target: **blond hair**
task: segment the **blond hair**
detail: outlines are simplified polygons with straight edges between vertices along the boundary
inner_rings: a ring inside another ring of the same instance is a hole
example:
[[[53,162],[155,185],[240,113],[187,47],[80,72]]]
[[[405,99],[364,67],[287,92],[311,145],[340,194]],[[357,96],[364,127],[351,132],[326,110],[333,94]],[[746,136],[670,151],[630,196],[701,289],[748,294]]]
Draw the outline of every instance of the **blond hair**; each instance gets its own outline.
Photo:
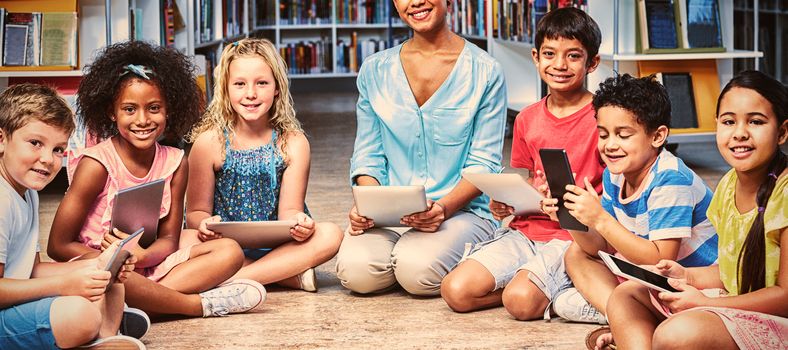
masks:
[[[193,142],[203,133],[209,131],[216,131],[220,141],[225,142],[225,132],[231,140],[234,135],[234,127],[238,121],[239,115],[232,107],[228,90],[229,71],[231,63],[235,60],[242,57],[260,57],[272,70],[278,93],[274,98],[274,102],[269,111],[269,121],[273,129],[281,135],[283,143],[281,148],[284,156],[287,157],[284,152],[287,136],[293,133],[304,133],[300,123],[296,118],[293,100],[289,90],[289,80],[287,76],[287,65],[273,44],[268,39],[246,38],[228,45],[224,48],[219,62],[214,72],[214,83],[213,98],[209,105],[203,118],[191,131],[187,137],[188,142]]]

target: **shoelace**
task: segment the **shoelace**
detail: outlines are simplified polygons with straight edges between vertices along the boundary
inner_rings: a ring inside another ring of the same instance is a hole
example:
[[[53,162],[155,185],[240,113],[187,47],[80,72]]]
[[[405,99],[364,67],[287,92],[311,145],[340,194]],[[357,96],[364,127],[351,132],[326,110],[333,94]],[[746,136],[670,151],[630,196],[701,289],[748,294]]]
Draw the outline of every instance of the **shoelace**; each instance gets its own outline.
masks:
[[[599,312],[598,310],[597,310],[593,307],[587,304],[582,307],[580,316],[581,318],[582,319],[594,321],[598,318]]]
[[[250,304],[248,300],[245,297],[245,291],[248,286],[244,285],[238,285],[231,289],[224,290],[213,292],[217,294],[206,297],[210,305],[211,314],[215,316],[225,316],[235,309],[247,308]],[[214,301],[219,301],[215,305]],[[240,303],[239,304],[236,300],[237,298]]]

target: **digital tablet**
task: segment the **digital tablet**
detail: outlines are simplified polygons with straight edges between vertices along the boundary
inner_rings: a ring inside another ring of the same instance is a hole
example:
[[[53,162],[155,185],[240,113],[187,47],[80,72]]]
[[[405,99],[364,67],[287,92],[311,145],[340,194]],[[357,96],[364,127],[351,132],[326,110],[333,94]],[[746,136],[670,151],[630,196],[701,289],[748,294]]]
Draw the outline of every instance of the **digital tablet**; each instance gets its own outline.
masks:
[[[356,209],[360,215],[373,220],[375,227],[403,227],[400,221],[403,216],[424,211],[428,209],[424,186],[353,186],[352,188]]]
[[[222,234],[222,236],[235,240],[243,248],[255,249],[264,248],[274,248],[293,239],[290,233],[290,229],[298,223],[294,220],[278,220],[276,221],[241,221],[219,222],[210,222],[205,225],[210,230]]]
[[[668,277],[658,274],[621,259],[615,256],[602,251],[597,252],[604,262],[615,275],[636,281],[650,288],[664,292],[680,292],[668,284]]]
[[[130,255],[129,249],[133,248],[139,241],[142,236],[144,229],[140,228],[138,230],[119,242],[118,246],[111,257],[105,269],[111,273],[110,281],[105,289],[105,293],[115,281],[124,263]]]
[[[519,174],[483,174],[463,173],[462,176],[481,191],[488,195],[494,200],[508,205],[513,207],[515,211],[515,215],[524,215],[541,213],[541,201],[544,197],[532,186],[525,181]]]
[[[588,231],[588,227],[579,222],[575,217],[571,215],[564,205],[563,197],[566,192],[565,187],[570,184],[575,185],[574,177],[565,149],[550,149],[544,148],[539,151],[548,185],[552,197],[558,199],[558,210],[557,214],[561,228],[569,230]]]
[[[140,247],[147,248],[156,239],[165,182],[164,179],[157,180],[121,190],[115,194],[114,205],[112,210],[111,225],[110,229],[115,228],[126,233],[134,232],[143,227],[145,231],[139,241]]]

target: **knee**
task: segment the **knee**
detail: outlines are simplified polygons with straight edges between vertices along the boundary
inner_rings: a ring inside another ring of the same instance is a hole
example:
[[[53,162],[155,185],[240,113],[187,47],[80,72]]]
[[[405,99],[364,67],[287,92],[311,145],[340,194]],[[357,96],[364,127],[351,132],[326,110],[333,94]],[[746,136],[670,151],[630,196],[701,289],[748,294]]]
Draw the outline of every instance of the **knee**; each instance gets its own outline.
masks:
[[[606,314],[610,323],[618,323],[619,320],[629,320],[631,314],[633,302],[639,303],[638,296],[647,292],[646,288],[634,281],[625,281],[614,289],[609,298],[606,305]]]
[[[412,295],[423,296],[436,296],[440,294],[440,289],[441,281],[443,277],[430,263],[426,263],[418,259],[398,259],[397,263],[394,269],[394,273],[397,281],[404,290]]]
[[[316,228],[314,235],[318,243],[317,248],[319,252],[316,255],[327,257],[329,259],[335,255],[338,251],[344,236],[343,232],[341,230],[336,224],[328,222],[317,223],[315,228]]]
[[[684,313],[669,318],[660,324],[655,330],[652,341],[652,348],[661,350],[666,349],[679,349],[698,348],[697,340],[699,335],[699,328],[697,323],[691,320],[688,314]]]
[[[349,252],[341,252],[337,255],[336,270],[337,277],[340,281],[342,286],[356,293],[363,294],[367,294],[376,292],[380,290],[380,280],[385,273],[390,273],[390,270],[386,270],[383,266],[376,266],[372,257],[367,251],[361,250]]]
[[[588,258],[588,256],[576,242],[573,242],[567,249],[564,256],[565,267],[568,274],[577,263],[582,261]]]
[[[65,348],[75,347],[86,343],[97,337],[102,323],[102,316],[98,307],[87,299],[77,296],[66,296],[56,298],[50,309],[53,332],[56,336],[56,340],[58,347]]]
[[[504,289],[502,296],[502,302],[506,310],[516,319],[522,321],[542,318],[546,307],[538,301],[546,297],[536,288],[512,288],[508,287]]]
[[[457,270],[455,270],[444,278],[440,286],[440,292],[442,297],[448,306],[455,312],[468,312],[473,310],[473,306],[471,302],[473,295],[471,295],[467,281],[464,276],[458,275]]]
[[[232,264],[236,265],[240,268],[244,258],[243,252],[239,244],[234,240],[227,238],[221,238],[205,242],[205,244],[209,245],[209,251],[219,259],[218,261],[232,262]]]

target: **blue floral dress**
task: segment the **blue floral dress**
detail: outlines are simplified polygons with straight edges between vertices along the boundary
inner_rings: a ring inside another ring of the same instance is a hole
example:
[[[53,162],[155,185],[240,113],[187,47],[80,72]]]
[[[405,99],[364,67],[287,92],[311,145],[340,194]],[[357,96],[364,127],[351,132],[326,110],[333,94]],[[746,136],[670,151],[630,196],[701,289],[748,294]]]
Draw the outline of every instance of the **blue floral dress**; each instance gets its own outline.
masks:
[[[220,216],[223,221],[269,221],[278,219],[278,202],[283,174],[286,167],[283,157],[276,147],[277,139],[277,132],[273,131],[270,143],[253,149],[243,150],[236,150],[231,147],[228,135],[225,131],[225,160],[222,168],[215,173],[214,208],[214,214]],[[258,253],[270,251],[270,249],[258,250],[246,250],[247,256],[256,258],[263,257]],[[308,213],[305,205],[304,210]]]

